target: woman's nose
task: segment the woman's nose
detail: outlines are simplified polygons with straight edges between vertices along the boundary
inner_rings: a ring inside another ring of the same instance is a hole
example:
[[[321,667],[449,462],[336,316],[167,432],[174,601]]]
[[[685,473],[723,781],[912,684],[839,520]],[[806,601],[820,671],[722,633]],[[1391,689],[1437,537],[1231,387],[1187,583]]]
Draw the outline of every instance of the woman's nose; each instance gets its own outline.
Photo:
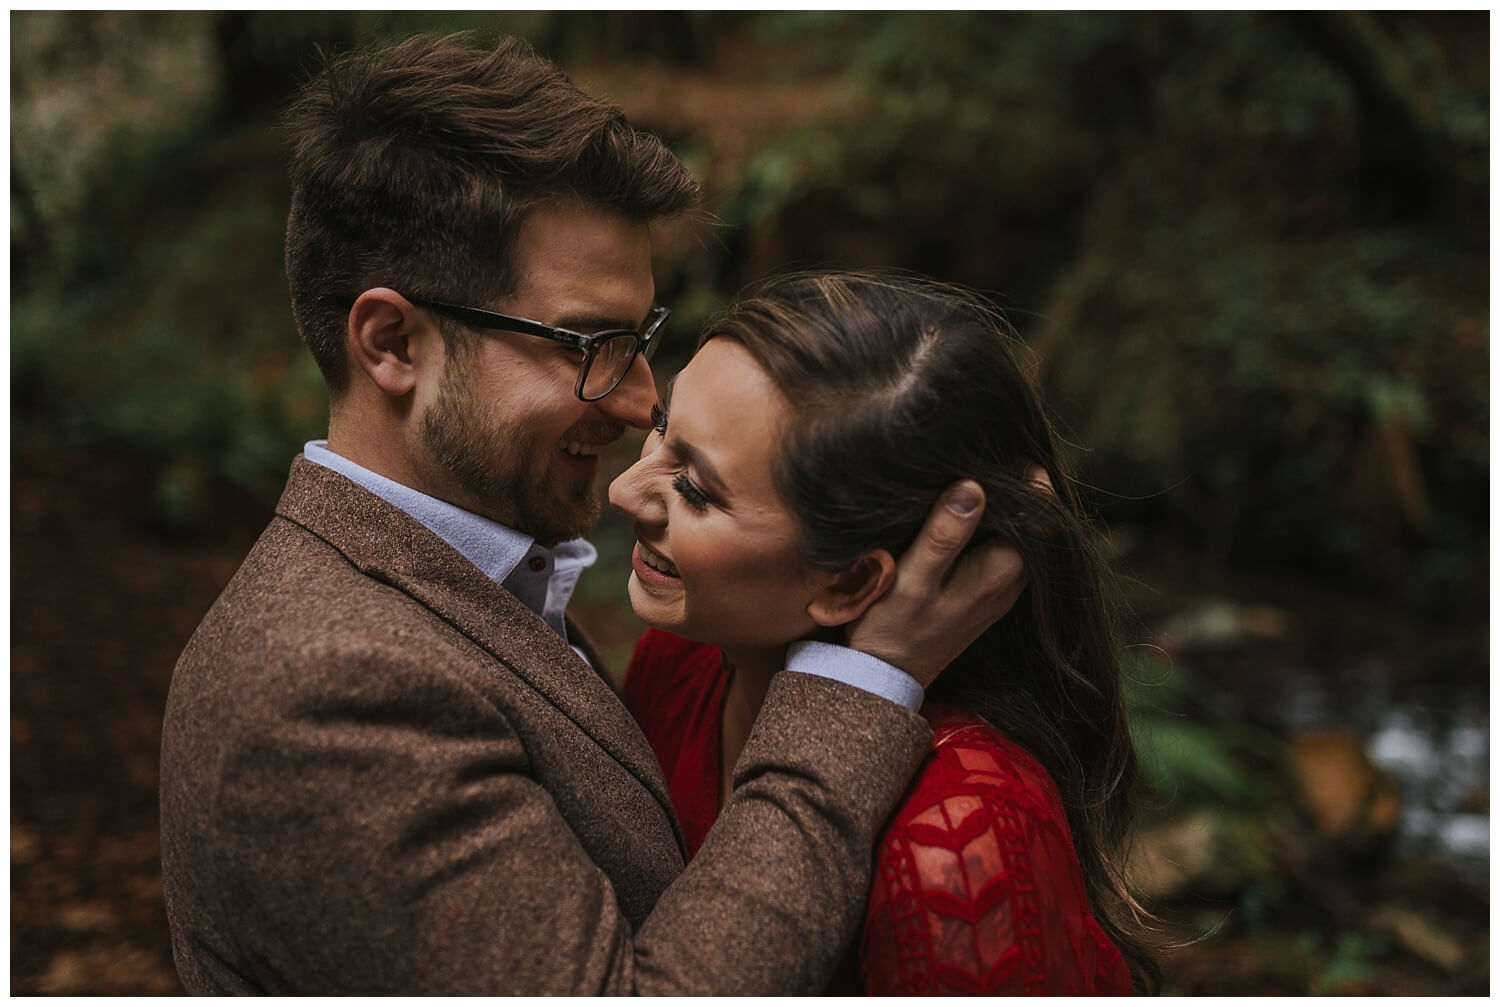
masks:
[[[659,438],[649,436],[643,450],[641,459],[614,480],[609,487],[608,496],[611,505],[637,523],[656,526],[664,524],[666,519],[666,508],[660,494],[653,489],[654,480],[651,472],[654,449],[652,442]]]

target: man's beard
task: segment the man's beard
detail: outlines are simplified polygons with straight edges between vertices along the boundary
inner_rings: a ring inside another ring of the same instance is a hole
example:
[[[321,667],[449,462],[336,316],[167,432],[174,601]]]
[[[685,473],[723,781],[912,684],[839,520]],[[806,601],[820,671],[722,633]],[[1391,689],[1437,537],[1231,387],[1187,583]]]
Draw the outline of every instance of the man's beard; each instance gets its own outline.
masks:
[[[449,364],[435,404],[422,419],[422,433],[433,458],[469,497],[465,506],[516,531],[533,537],[543,548],[584,535],[597,523],[602,504],[592,480],[564,480],[555,473],[557,444],[539,445],[534,434],[499,423],[462,375],[463,370]]]

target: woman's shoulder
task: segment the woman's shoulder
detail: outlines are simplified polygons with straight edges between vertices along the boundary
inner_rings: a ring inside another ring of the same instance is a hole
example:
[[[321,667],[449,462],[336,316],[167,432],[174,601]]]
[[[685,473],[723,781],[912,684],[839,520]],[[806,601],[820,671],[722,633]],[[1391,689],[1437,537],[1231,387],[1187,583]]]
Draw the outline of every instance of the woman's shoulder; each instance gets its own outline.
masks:
[[[911,820],[949,796],[980,798],[990,815],[1001,811],[1060,822],[1066,830],[1066,818],[1056,785],[1044,767],[1030,752],[978,716],[953,707],[928,703],[922,711],[934,732],[933,751],[922,767],[896,819]]]
[[[1094,921],[1061,797],[1041,762],[1005,734],[973,715],[929,705],[922,710],[935,731],[934,747],[880,841],[862,949],[868,992],[1015,994],[1129,992],[1129,978],[1121,958]]]

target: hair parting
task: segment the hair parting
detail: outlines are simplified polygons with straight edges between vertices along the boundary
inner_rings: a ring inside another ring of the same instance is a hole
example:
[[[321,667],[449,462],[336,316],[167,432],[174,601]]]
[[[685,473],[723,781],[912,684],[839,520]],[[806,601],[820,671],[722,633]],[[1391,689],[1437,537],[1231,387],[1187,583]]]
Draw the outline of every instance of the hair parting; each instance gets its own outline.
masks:
[[[1018,361],[1019,342],[998,310],[965,289],[894,273],[801,273],[773,278],[745,293],[707,327],[700,341],[735,339],[757,360],[795,409],[772,472],[779,492],[798,518],[804,554],[822,571],[844,571],[874,547],[899,555],[913,543],[935,500],[956,478],[972,477],[982,484],[988,501],[974,543],[998,538],[1014,544],[1026,565],[1030,584],[1009,615],[985,632],[935,683],[928,696],[976,712],[1029,751],[1044,765],[1060,792],[1092,907],[1101,925],[1126,957],[1138,991],[1153,991],[1160,985],[1149,913],[1127,885],[1124,867],[1138,767],[1123,704],[1114,584],[1096,530],[1084,516],[1075,489],[1061,468],[1056,435],[1033,383]],[[1053,492],[1028,478],[1038,464],[1048,473]]]

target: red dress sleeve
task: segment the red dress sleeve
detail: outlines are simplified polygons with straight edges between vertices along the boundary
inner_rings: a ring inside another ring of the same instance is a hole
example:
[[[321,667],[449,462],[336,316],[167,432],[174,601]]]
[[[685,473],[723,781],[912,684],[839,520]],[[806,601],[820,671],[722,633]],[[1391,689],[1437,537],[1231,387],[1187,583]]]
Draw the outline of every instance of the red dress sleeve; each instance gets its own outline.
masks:
[[[1033,757],[978,719],[957,712],[936,723],[936,747],[881,841],[860,949],[865,994],[1035,995],[1062,994],[1129,995],[1132,991],[1128,968],[1091,913],[1061,800],[1047,773]]]

